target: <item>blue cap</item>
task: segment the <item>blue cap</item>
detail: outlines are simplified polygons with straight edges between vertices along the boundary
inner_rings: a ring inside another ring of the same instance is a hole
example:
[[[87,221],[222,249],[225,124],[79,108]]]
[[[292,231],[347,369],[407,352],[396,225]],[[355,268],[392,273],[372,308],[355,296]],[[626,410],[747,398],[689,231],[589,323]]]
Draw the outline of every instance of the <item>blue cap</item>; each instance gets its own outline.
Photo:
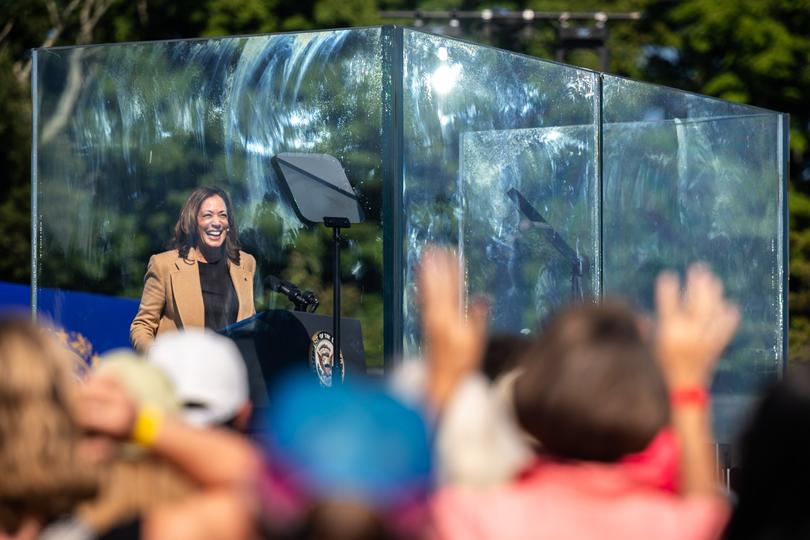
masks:
[[[398,401],[379,387],[370,383],[357,383],[329,388],[320,387],[311,374],[297,374],[282,382],[271,397],[271,406],[263,422],[265,448],[272,468],[283,468],[283,475],[314,499],[348,498],[361,501],[377,508],[390,508],[426,494],[430,487],[431,471],[431,448],[427,424],[422,414]]]

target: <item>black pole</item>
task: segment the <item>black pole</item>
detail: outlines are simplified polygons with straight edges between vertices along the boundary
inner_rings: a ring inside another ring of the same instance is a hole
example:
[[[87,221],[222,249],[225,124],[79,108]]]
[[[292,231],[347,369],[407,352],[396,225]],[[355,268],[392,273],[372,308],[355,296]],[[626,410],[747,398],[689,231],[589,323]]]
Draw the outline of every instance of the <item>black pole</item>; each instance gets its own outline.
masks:
[[[340,346],[341,342],[340,333],[340,290],[341,286],[340,271],[340,228],[350,228],[349,218],[323,217],[323,223],[327,226],[333,229],[333,327],[333,356],[332,379],[334,385],[335,377],[335,370],[338,370],[338,380],[337,384],[342,384],[343,366],[340,355]]]
[[[332,379],[333,383],[338,385],[342,384],[343,367],[341,362],[340,333],[340,288],[341,284],[340,275],[340,252],[339,241],[340,243],[339,227],[333,227],[333,322],[333,339],[334,349],[333,356]],[[337,371],[337,383],[335,383],[335,374]]]

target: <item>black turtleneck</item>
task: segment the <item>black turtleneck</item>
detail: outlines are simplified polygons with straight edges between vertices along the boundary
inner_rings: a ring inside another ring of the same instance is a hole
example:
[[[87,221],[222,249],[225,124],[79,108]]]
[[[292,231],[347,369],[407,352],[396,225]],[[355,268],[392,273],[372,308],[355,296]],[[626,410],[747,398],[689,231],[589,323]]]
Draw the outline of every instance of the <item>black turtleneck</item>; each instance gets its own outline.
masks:
[[[235,322],[238,314],[238,299],[229,272],[227,257],[223,257],[214,263],[198,263],[205,315],[205,327],[214,330],[219,330]]]

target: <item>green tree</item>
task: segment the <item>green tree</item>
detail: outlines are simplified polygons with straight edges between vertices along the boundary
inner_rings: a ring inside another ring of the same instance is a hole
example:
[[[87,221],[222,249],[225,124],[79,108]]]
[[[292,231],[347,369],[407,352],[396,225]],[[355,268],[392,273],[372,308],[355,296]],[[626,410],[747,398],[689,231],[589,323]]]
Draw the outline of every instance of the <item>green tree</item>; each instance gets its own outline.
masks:
[[[810,362],[810,195],[792,187],[790,195],[790,255],[791,259],[790,306],[790,322],[789,351],[791,361]]]
[[[808,200],[810,191],[810,110],[807,106],[810,86],[810,0],[729,0],[710,2],[689,0],[681,2],[651,2],[640,25],[645,40],[658,45],[646,49],[643,63],[635,70],[628,68],[628,75],[639,75],[648,80],[730,100],[790,113],[790,244],[790,360],[810,361],[810,303],[807,299],[810,282],[810,226]]]

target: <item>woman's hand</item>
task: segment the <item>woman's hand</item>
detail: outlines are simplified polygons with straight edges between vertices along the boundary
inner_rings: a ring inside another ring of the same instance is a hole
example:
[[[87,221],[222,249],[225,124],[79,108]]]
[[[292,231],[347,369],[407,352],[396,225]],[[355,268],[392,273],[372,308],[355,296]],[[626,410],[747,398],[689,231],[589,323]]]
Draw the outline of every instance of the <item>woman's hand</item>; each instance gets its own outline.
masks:
[[[668,384],[671,390],[697,387],[704,388],[710,381],[714,366],[736,330],[740,317],[738,307],[724,298],[722,282],[703,264],[695,264],[688,269],[685,291],[681,294],[679,277],[673,273],[665,272],[658,277],[656,288],[656,301],[658,316],[656,339],[656,351]]]
[[[464,376],[479,367],[485,346],[487,322],[487,304],[482,301],[475,302],[470,306],[468,318],[464,316],[461,292],[461,261],[455,253],[434,247],[428,247],[422,256],[417,276],[425,355],[429,374],[429,396],[435,407],[440,410],[459,382]]]

